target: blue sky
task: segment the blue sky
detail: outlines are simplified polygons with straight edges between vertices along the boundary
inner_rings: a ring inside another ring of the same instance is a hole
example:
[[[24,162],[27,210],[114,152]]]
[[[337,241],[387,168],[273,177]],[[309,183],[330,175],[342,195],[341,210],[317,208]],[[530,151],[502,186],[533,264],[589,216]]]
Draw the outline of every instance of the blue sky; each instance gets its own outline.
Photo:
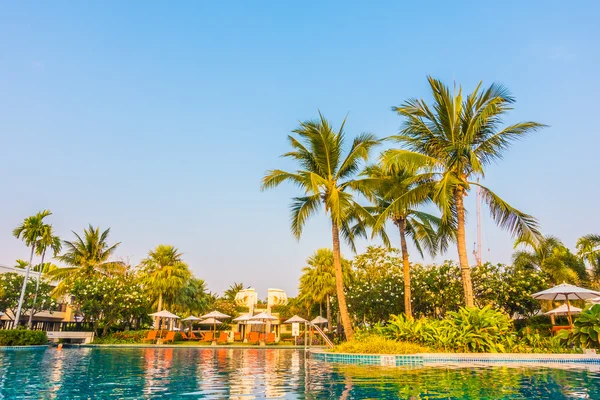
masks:
[[[111,229],[111,240],[122,242],[117,257],[135,264],[157,243],[177,245],[197,276],[205,279],[211,290],[220,292],[235,280],[257,288],[263,298],[268,287],[282,288],[294,296],[303,261],[317,248],[331,246],[330,230],[323,215],[310,222],[300,243],[289,232],[289,199],[298,192],[290,185],[262,194],[259,181],[268,168],[294,168],[278,156],[287,150],[286,136],[301,120],[315,117],[319,108],[336,126],[348,112],[347,133],[351,136],[367,130],[382,137],[395,133],[403,121],[389,109],[410,97],[428,97],[426,78],[428,74],[471,90],[480,80],[508,85],[518,102],[506,121],[535,120],[552,126],[514,146],[502,162],[489,168],[485,183],[513,205],[539,218],[544,233],[557,235],[572,248],[580,235],[600,232],[597,150],[600,143],[600,129],[594,121],[598,105],[600,52],[597,2],[468,2],[378,2],[372,5],[365,2],[100,2],[4,2],[0,4],[0,204],[0,263],[11,265],[16,258],[27,258],[28,251],[10,232],[26,216],[46,207],[54,212],[51,220],[60,236],[69,239],[89,223]],[[508,262],[513,248],[510,236],[494,226],[484,213],[484,259],[496,262]],[[468,242],[475,239],[475,212],[471,195]],[[455,250],[440,258],[455,258]]]

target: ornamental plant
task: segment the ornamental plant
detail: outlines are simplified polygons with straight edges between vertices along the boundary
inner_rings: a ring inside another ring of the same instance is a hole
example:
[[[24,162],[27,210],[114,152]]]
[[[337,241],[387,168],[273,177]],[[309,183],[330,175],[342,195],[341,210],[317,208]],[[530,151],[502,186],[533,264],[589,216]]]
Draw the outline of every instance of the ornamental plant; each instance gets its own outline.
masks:
[[[560,331],[558,335],[562,340],[567,341],[577,347],[586,348],[592,348],[596,349],[600,348],[599,344],[600,326],[600,304],[596,304],[591,307],[581,312],[573,324],[573,328],[571,332],[566,330]]]

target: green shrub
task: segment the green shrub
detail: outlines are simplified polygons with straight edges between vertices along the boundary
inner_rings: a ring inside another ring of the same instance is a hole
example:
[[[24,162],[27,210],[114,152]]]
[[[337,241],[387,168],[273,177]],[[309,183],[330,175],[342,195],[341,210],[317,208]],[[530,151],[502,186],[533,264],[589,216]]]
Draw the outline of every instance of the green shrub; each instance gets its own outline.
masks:
[[[0,330],[0,346],[16,346],[39,345],[43,345],[48,343],[48,339],[45,331],[35,331],[19,329],[17,330]]]
[[[599,348],[600,322],[600,304],[596,304],[580,313],[578,317],[574,320],[572,331],[570,332],[566,330],[560,331],[558,335],[561,339],[570,343],[577,347],[584,348]]]
[[[413,343],[403,342],[392,340],[379,335],[364,335],[362,336],[357,336],[354,340],[348,341],[336,346],[333,351],[343,353],[374,354],[412,354],[429,352],[428,348]]]
[[[93,343],[96,344],[131,344],[142,343],[143,339],[147,337],[149,330],[141,330],[139,331],[125,331],[115,332],[107,335],[103,337],[96,337]]]

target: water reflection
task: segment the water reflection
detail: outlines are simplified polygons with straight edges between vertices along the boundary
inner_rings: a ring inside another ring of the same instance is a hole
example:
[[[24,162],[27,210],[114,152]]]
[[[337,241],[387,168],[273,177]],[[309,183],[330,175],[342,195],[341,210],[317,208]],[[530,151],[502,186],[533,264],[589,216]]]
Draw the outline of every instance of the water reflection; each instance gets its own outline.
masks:
[[[577,398],[600,399],[600,374],[597,367],[552,369],[545,368],[473,366],[462,368],[444,366],[412,368],[374,367],[338,365],[305,359],[303,351],[264,349],[206,349],[174,348],[114,349],[50,349],[45,352],[0,352],[0,398],[46,398],[69,399],[92,398],[220,398],[243,399],[281,398],[300,399],[365,399],[405,398],[410,399],[554,399]]]

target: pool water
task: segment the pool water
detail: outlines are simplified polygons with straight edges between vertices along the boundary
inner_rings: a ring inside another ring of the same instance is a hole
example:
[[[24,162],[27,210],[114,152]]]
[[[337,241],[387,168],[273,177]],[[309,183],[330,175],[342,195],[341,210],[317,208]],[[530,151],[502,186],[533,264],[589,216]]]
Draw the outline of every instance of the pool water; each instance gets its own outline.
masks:
[[[52,349],[44,351],[0,351],[0,398],[11,399],[93,399],[172,398],[192,399],[199,398],[252,399],[275,398],[304,399],[508,399],[565,399],[569,398],[600,399],[600,372],[598,366],[590,366],[553,368],[493,367],[412,367],[406,368],[338,365],[305,358],[303,351],[268,349],[131,348],[102,348]]]

